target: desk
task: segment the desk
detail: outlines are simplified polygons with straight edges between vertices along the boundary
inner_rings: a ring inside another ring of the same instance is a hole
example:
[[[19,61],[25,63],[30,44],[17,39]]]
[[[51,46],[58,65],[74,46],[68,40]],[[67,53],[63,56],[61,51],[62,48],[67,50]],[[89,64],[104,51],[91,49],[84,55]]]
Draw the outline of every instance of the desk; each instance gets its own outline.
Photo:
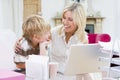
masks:
[[[25,75],[20,73],[15,72],[10,70],[0,70],[0,80],[25,80]]]

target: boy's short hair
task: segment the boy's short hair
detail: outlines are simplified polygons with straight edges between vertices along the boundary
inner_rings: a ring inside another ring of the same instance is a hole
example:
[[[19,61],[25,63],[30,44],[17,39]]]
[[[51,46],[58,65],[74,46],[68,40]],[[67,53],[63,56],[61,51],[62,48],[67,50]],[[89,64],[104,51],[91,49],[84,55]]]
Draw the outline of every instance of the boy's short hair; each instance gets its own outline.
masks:
[[[45,21],[41,16],[37,15],[32,15],[26,19],[23,23],[22,27],[23,33],[23,37],[24,37],[29,40],[31,36],[32,37],[35,33],[36,34],[40,36],[49,31],[50,31],[50,24],[47,24],[49,23]]]

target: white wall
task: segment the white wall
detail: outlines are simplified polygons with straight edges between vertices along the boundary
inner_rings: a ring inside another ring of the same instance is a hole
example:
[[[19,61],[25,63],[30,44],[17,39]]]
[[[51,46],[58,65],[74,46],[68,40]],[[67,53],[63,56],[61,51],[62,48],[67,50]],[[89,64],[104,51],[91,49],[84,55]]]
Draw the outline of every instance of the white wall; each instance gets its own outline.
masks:
[[[103,33],[107,33],[111,35],[112,39],[116,37],[114,37],[115,35],[115,12],[116,14],[115,8],[117,7],[113,6],[116,4],[114,0],[90,0],[92,1],[92,5],[93,9],[95,12],[100,11],[101,12],[101,16],[106,18],[103,20],[103,24],[102,27]]]
[[[13,22],[14,32],[16,33],[17,37],[21,37],[22,33],[22,29],[23,17],[23,0],[11,0],[13,3],[13,7],[12,5],[13,9],[12,7],[13,11]]]
[[[114,26],[115,30],[115,38],[118,39],[116,38],[120,39],[120,34],[119,36],[120,32],[120,0],[116,0],[116,4],[113,6],[117,7],[114,9],[116,9],[115,20],[115,28]]]
[[[20,36],[21,34],[21,26],[23,19],[22,21],[23,17],[23,11],[22,13],[23,9],[22,7],[24,6],[22,6],[23,2],[23,0],[0,0],[0,29],[10,29],[15,32],[16,32],[17,36]]]
[[[53,18],[55,17],[57,12],[61,13],[65,5],[65,0],[41,0],[42,7],[41,5],[42,9],[42,13],[43,17],[45,17],[50,23],[53,28],[55,26]]]
[[[12,2],[9,0],[0,0],[0,28],[8,29],[6,28],[8,28],[13,30],[13,26],[12,13],[13,15],[12,10]]]

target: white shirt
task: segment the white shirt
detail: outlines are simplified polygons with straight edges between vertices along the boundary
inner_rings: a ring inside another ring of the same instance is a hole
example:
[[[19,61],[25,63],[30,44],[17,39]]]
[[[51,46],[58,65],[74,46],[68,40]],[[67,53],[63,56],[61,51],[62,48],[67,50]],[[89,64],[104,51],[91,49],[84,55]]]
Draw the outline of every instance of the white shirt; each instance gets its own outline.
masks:
[[[69,54],[68,51],[70,47],[72,44],[76,44],[81,43],[82,44],[79,40],[76,34],[75,34],[72,36],[71,37],[68,42],[67,44],[65,40],[65,34],[63,29],[61,34],[59,34],[58,29],[61,27],[57,27],[53,29],[52,32],[52,45],[51,50],[51,54],[50,58],[51,56],[51,61],[53,61],[58,62],[59,66],[58,68],[58,72],[64,73],[65,65],[66,67],[66,62],[68,59]]]
[[[75,34],[72,36],[71,37],[68,42],[67,44],[65,40],[65,34],[63,29],[61,34],[60,35],[58,30],[61,28],[59,27],[57,27],[53,29],[52,32],[52,40],[51,49],[51,53],[50,57],[51,61],[57,62],[59,64],[58,71],[59,72],[64,74],[65,66],[66,68],[66,63],[68,59],[70,52],[69,54],[69,49],[72,44],[76,44],[80,43],[78,44],[83,44],[78,38],[76,34]],[[57,74],[57,76],[55,80],[80,80],[84,77],[85,80],[95,80],[94,77],[95,75],[96,77],[96,73],[89,73],[91,74],[86,74],[75,76],[66,76]],[[97,73],[97,75],[100,75],[100,73]],[[87,38],[88,38],[87,34],[86,37]]]

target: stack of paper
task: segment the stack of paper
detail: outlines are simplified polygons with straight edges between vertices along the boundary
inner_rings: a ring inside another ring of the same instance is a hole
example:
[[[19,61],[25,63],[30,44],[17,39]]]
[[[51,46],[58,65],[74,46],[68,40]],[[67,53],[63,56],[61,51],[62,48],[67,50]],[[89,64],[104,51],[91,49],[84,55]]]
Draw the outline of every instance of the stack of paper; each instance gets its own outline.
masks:
[[[26,80],[48,80],[48,76],[49,78],[48,74],[49,75],[48,69],[48,65],[49,57],[47,56],[34,55],[30,55],[28,60],[26,60]]]

